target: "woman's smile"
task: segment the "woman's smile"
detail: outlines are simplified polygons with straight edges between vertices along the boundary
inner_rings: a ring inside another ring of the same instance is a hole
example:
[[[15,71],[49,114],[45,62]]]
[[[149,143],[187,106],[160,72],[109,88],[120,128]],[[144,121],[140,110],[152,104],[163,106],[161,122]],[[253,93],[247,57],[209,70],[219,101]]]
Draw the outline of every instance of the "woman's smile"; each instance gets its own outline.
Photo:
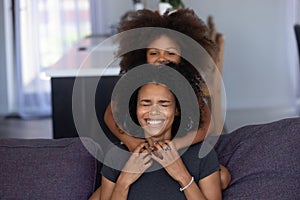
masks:
[[[160,126],[166,121],[163,119],[148,119],[146,120],[148,125],[151,126],[155,126],[160,125]]]

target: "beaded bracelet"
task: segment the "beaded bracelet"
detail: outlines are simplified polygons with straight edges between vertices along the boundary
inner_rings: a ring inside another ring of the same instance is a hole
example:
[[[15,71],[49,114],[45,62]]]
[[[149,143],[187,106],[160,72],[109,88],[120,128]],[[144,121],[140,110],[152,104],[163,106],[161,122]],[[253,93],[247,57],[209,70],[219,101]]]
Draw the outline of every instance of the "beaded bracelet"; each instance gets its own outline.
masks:
[[[194,181],[194,177],[192,177],[190,182],[185,186],[182,188],[180,188],[180,190],[181,192],[188,188],[193,182]]]

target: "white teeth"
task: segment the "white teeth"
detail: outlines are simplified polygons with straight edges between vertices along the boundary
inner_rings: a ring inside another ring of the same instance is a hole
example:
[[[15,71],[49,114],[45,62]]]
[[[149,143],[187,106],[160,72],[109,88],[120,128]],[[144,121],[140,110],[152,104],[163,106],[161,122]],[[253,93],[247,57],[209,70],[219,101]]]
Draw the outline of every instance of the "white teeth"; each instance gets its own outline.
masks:
[[[163,120],[148,120],[147,123],[151,125],[154,125],[159,124],[163,122]]]

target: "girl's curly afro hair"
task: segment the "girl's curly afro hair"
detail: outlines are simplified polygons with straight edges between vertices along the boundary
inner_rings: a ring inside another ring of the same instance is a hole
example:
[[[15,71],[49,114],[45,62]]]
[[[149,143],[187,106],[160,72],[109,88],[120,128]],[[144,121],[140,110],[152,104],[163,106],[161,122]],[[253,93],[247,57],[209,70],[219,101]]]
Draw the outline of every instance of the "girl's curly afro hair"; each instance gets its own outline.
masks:
[[[164,15],[160,15],[158,12],[145,9],[129,13],[121,22],[118,31],[119,33],[136,29],[150,27],[159,28],[161,29],[140,29],[139,34],[126,34],[118,39],[120,43],[118,54],[121,58],[120,64],[121,70],[121,74],[126,72],[136,66],[146,63],[146,48],[152,41],[165,34],[177,42],[182,52],[191,47],[184,44],[186,43],[170,33],[175,31],[185,35],[194,40],[204,48],[215,62],[217,61],[217,46],[213,41],[209,39],[209,30],[206,24],[197,16],[193,10],[184,8],[173,11],[167,11]],[[131,47],[138,47],[142,47],[128,52]]]

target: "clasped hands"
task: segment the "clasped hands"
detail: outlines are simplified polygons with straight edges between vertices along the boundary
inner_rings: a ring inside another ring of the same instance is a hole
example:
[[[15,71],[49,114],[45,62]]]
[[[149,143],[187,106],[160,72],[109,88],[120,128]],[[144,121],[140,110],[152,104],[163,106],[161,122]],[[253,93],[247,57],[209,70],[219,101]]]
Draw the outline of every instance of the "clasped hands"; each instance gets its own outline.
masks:
[[[150,146],[146,141],[137,146],[136,148],[125,165],[122,171],[123,175],[127,176],[127,180],[131,183],[135,182],[153,163],[154,160],[159,163],[167,172],[170,176],[176,180],[180,178],[176,176],[178,176],[182,170],[187,171],[174,144],[169,139],[164,141],[160,141],[154,142],[153,146]]]

